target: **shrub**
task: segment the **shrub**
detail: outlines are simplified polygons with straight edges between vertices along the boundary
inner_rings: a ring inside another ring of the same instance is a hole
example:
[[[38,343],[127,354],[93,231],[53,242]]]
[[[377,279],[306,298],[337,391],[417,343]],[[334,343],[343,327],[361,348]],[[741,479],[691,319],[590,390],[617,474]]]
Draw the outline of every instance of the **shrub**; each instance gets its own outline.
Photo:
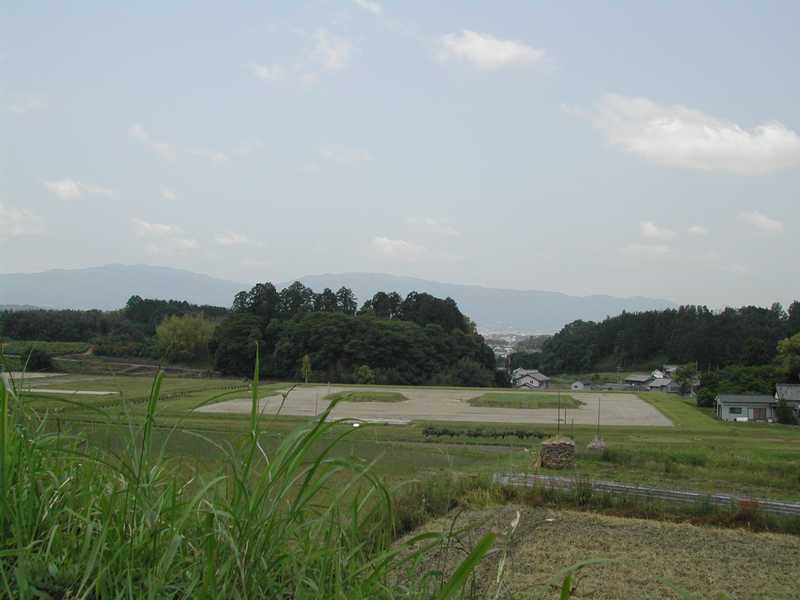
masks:
[[[355,369],[354,374],[354,378],[356,383],[361,384],[374,384],[376,379],[375,374],[372,370],[368,365],[361,365]]]
[[[54,369],[53,361],[51,355],[45,351],[34,347],[29,349],[23,353],[26,361],[25,366],[26,370],[36,372],[46,372],[53,371]]]

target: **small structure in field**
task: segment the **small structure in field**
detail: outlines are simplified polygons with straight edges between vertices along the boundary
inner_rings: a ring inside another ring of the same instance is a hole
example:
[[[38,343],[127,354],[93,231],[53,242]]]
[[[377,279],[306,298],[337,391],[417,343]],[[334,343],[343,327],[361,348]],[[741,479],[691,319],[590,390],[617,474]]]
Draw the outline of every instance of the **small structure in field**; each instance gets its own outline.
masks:
[[[547,389],[550,384],[550,378],[539,371],[535,369],[531,370],[527,369],[517,368],[511,373],[511,382],[514,387],[526,389]]]
[[[551,469],[558,469],[571,468],[575,466],[576,449],[574,440],[564,437],[556,437],[544,441],[542,444],[538,461],[538,466]]]

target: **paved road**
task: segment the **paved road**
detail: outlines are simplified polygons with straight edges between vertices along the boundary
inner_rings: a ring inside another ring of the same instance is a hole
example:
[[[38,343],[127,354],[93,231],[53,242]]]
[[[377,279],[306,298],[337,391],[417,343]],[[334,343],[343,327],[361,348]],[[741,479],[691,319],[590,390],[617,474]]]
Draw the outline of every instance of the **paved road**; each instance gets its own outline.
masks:
[[[461,421],[470,422],[555,424],[557,420],[556,409],[520,409],[470,406],[465,400],[481,395],[482,391],[453,389],[405,388],[379,387],[376,391],[397,391],[409,399],[396,403],[340,402],[332,413],[333,418],[348,418],[383,421],[388,420]],[[585,403],[581,408],[566,410],[566,423],[584,424],[596,424],[598,403],[600,403],[601,424],[670,427],[672,422],[656,409],[633,394],[574,393],[570,395]],[[282,410],[283,414],[299,416],[313,416],[326,409],[329,403],[323,399],[327,394],[353,390],[365,391],[374,388],[338,386],[313,386],[294,389]],[[235,399],[203,407],[199,411],[213,413],[250,413],[250,399]],[[263,414],[275,414],[281,402],[280,395],[261,399],[260,406]]]

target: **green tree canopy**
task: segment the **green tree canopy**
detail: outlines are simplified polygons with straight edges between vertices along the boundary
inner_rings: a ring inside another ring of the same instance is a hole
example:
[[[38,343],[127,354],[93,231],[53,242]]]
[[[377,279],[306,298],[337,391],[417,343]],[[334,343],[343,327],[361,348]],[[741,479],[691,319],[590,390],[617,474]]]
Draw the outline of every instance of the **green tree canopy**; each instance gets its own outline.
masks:
[[[192,362],[209,359],[209,342],[214,330],[214,323],[199,315],[168,316],[156,329],[158,347],[161,357],[170,362]]]

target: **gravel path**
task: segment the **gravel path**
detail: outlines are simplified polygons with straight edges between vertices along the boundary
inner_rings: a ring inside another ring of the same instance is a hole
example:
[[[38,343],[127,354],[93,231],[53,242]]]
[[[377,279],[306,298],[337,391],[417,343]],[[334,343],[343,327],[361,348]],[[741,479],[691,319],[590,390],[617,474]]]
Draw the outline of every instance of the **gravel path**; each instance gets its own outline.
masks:
[[[556,424],[557,416],[555,409],[524,409],[469,406],[465,400],[481,395],[482,391],[453,389],[397,388],[382,387],[378,388],[337,386],[315,386],[295,389],[290,395],[281,413],[296,416],[314,416],[327,408],[328,402],[323,398],[330,393],[370,390],[402,393],[408,401],[390,403],[372,402],[340,402],[332,413],[333,418],[351,418],[372,421],[407,422],[413,420],[438,421]],[[671,427],[671,421],[651,405],[631,394],[565,393],[578,399],[585,404],[579,408],[566,410],[566,422],[584,425],[596,423],[598,403],[600,403],[601,425],[656,426]],[[250,413],[250,399],[235,399],[199,408],[202,413]],[[281,396],[271,396],[260,400],[262,414],[275,414],[281,402]]]

